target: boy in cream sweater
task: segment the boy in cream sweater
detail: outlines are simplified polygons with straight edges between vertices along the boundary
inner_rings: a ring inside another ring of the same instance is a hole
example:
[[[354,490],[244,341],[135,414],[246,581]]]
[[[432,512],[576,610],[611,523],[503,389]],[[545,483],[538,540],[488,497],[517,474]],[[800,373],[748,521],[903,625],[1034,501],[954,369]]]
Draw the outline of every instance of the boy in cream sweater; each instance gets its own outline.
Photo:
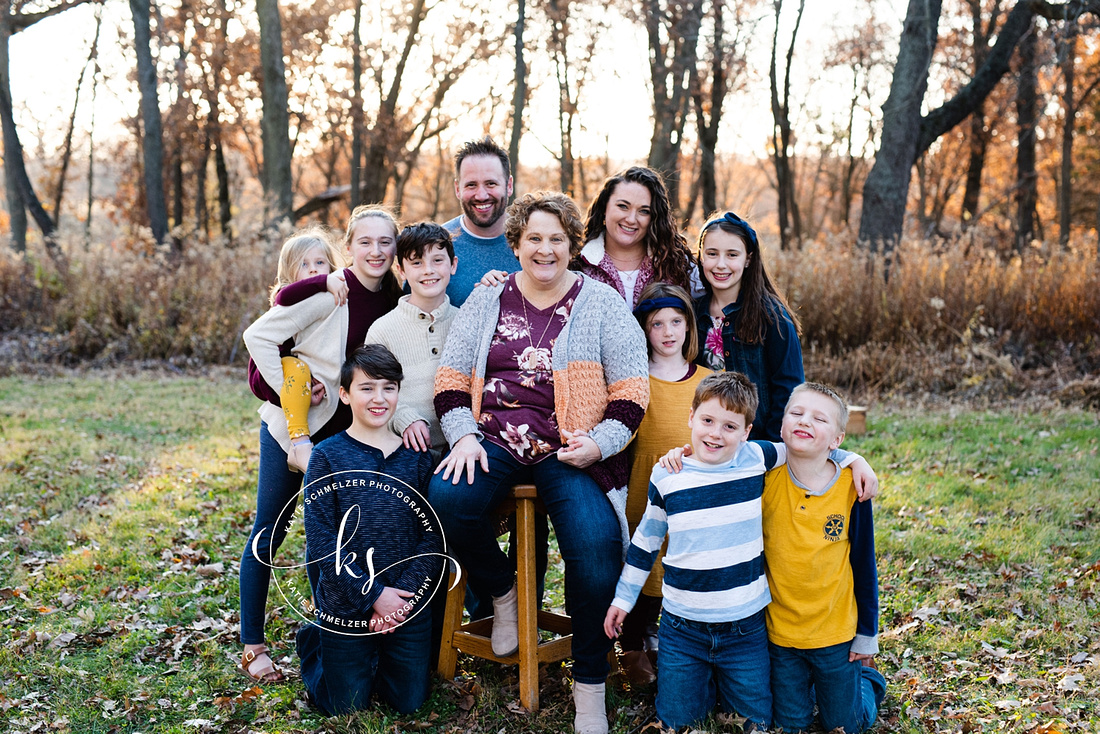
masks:
[[[450,234],[441,226],[427,221],[406,226],[397,239],[396,262],[410,292],[401,298],[395,309],[373,323],[366,337],[365,342],[385,345],[399,360],[405,375],[398,405],[391,425],[402,437],[405,446],[419,451],[432,450],[434,460],[447,448],[433,404],[435,374],[451,324],[458,309],[451,305],[446,290],[457,265]]]

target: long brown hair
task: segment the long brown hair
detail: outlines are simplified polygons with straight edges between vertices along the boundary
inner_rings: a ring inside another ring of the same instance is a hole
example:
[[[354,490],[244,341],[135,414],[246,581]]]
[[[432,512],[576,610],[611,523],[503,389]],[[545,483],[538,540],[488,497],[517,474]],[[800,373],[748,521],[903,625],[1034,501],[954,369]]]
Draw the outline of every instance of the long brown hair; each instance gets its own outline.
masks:
[[[651,255],[654,274],[653,280],[671,283],[691,291],[690,277],[692,258],[685,239],[679,230],[671,209],[668,193],[660,174],[650,168],[635,166],[606,179],[598,196],[589,206],[584,241],[591,241],[606,231],[605,214],[615,186],[625,182],[637,183],[645,187],[651,194],[651,219],[644,238],[644,244]],[[575,258],[573,268],[579,270],[580,264]]]
[[[746,248],[747,262],[743,271],[738,300],[742,303],[736,337],[746,343],[763,343],[768,322],[774,323],[783,318],[780,306],[794,326],[797,334],[802,335],[800,322],[789,306],[785,298],[769,277],[763,262],[756,232],[748,223],[731,211],[708,221],[700,231],[697,263],[708,298],[713,297],[713,289],[703,270],[702,256],[706,235],[716,229],[737,236],[743,240]]]

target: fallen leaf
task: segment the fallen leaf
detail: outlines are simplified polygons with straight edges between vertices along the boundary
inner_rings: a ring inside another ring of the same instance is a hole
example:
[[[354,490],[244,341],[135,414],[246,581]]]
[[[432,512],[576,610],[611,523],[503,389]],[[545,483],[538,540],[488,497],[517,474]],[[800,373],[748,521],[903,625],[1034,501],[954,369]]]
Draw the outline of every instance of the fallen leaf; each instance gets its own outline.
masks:
[[[76,639],[77,635],[73,633],[63,633],[54,638],[48,646],[52,648],[59,648],[64,647],[69,644],[72,640]]]
[[[224,562],[218,562],[216,563],[196,566],[195,570],[200,576],[207,577],[215,577],[224,574]]]
[[[919,619],[926,623],[929,618],[940,614],[942,610],[937,606],[930,607],[923,607],[913,612],[912,616],[917,619]]]
[[[1069,692],[1075,692],[1080,690],[1080,684],[1084,679],[1085,676],[1081,674],[1075,674],[1066,676],[1060,680],[1057,685],[1057,689]]]
[[[1010,700],[1003,700],[994,702],[994,706],[1000,710],[1005,711],[1017,709],[1022,706],[1021,701],[1009,699]]]

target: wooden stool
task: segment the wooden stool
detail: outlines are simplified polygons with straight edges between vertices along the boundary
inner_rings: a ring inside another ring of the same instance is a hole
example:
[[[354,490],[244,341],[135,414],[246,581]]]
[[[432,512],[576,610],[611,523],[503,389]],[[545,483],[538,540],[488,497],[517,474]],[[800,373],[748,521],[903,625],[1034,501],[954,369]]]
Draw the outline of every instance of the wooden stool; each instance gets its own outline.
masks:
[[[559,661],[571,655],[571,621],[568,616],[538,610],[534,519],[536,512],[546,513],[533,485],[516,485],[509,496],[496,511],[503,516],[516,512],[517,572],[519,649],[517,653],[507,657],[498,657],[492,651],[490,637],[493,619],[489,618],[462,624],[466,582],[464,573],[458,583],[454,585],[454,573],[450,574],[448,586],[455,585],[447,594],[446,607],[438,666],[438,672],[447,680],[454,679],[458,652],[502,663],[519,665],[520,703],[531,712],[539,709],[539,663]],[[561,636],[550,641],[539,643],[539,628]]]

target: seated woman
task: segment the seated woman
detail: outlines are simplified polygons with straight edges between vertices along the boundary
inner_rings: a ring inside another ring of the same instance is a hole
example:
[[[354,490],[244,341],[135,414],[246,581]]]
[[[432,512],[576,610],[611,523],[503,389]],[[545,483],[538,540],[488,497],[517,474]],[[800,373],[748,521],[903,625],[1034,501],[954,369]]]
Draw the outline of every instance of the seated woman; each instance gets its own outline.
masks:
[[[496,543],[495,509],[516,483],[534,483],[553,523],[565,566],[567,606],[573,619],[575,728],[581,734],[608,732],[604,694],[611,643],[600,627],[621,568],[625,523],[625,486],[629,465],[621,453],[642,420],[649,396],[647,353],[643,333],[616,290],[567,268],[582,246],[583,227],[577,207],[565,194],[540,192],[523,196],[508,208],[505,235],[522,268],[499,284],[475,289],[454,321],[437,373],[435,406],[451,451],[437,469],[428,496],[471,581],[492,593],[495,616],[491,641],[494,653],[504,657],[518,649],[517,602],[514,567]]]

